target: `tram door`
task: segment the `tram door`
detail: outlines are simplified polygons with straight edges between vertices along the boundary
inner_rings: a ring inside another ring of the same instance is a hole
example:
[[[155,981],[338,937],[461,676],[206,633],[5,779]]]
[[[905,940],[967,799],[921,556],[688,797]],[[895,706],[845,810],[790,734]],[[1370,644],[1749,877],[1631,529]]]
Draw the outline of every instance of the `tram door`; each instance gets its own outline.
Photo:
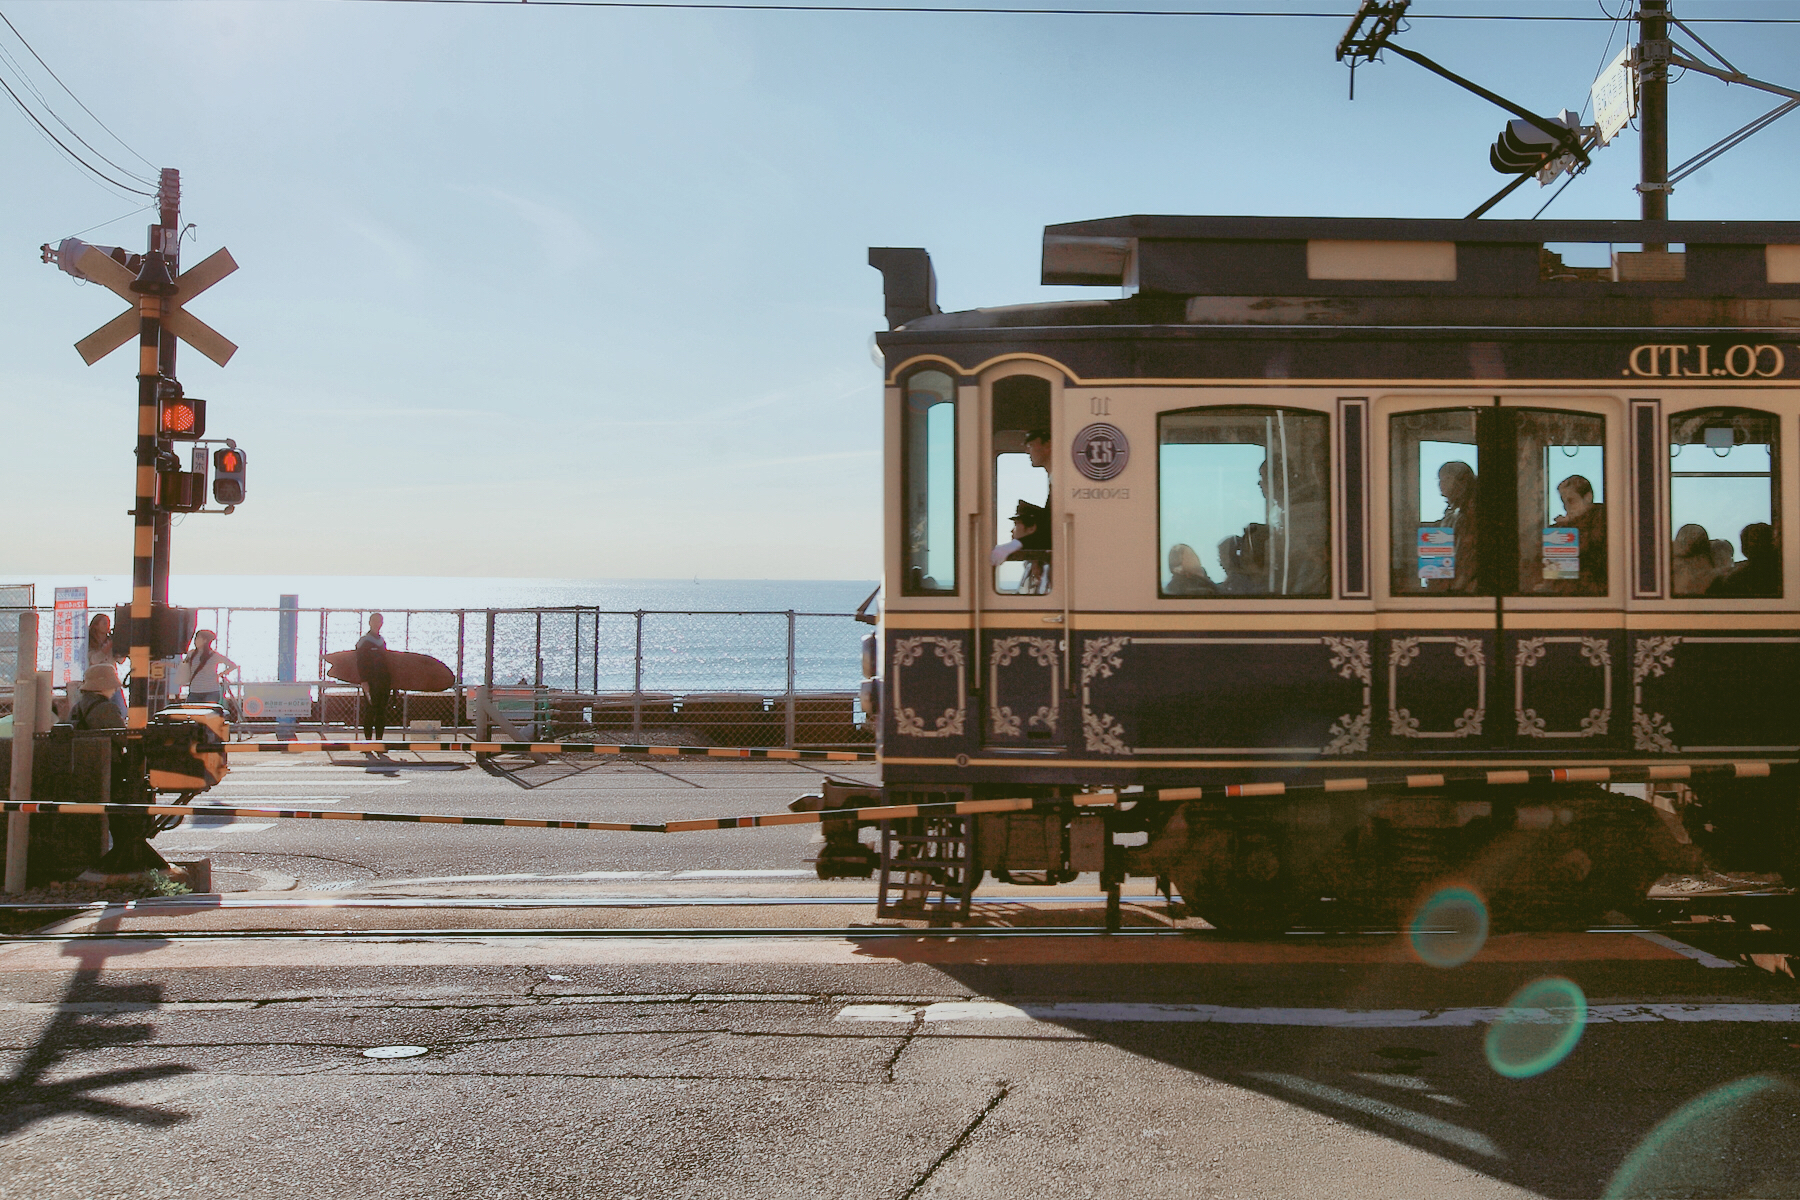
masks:
[[[1378,661],[1386,666],[1388,749],[1549,749],[1560,739],[1610,747],[1623,733],[1613,716],[1624,649],[1622,538],[1609,498],[1620,494],[1621,455],[1607,455],[1608,439],[1619,437],[1622,415],[1611,398],[1497,396],[1449,403],[1391,399],[1377,409],[1386,424],[1389,580]]]
[[[1049,750],[1063,746],[1068,716],[1063,564],[1056,559],[1063,542],[1052,480],[1055,469],[1051,380],[1034,374],[1012,374],[994,380],[986,388],[983,475],[975,517],[975,614],[981,633],[979,641],[983,742],[996,749]]]

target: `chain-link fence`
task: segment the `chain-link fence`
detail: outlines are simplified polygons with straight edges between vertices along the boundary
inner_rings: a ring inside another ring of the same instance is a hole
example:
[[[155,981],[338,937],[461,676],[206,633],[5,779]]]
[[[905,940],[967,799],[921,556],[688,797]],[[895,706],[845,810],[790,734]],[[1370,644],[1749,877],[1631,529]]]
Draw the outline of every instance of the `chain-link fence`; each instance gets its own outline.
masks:
[[[506,609],[385,609],[383,632],[389,649],[427,654],[449,666],[456,682],[448,692],[397,696],[390,719],[399,728],[469,729],[484,723],[477,688],[489,688],[490,715],[526,739],[578,738],[728,745],[844,745],[869,742],[857,704],[861,637],[870,630],[852,614],[781,611],[609,611],[587,606]],[[289,719],[295,725],[327,729],[360,725],[366,700],[358,688],[330,678],[325,655],[354,648],[373,610],[332,608],[214,607],[196,609],[198,628],[215,630],[219,651],[235,663],[239,722],[253,726],[273,683],[308,689],[302,708]],[[50,620],[42,621],[40,662],[49,662]],[[284,620],[288,655],[292,671],[282,670]]]

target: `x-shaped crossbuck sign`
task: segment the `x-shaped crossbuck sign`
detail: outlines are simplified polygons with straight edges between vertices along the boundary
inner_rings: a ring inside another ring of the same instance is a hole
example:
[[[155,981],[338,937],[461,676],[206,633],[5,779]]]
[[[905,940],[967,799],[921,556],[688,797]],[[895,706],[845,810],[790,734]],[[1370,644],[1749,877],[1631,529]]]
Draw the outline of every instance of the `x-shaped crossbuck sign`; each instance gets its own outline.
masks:
[[[226,365],[238,346],[185,310],[182,305],[238,269],[228,250],[222,248],[177,277],[175,294],[164,299],[162,326],[220,366]],[[130,302],[133,306],[75,344],[76,349],[90,366],[129,341],[139,330],[138,294],[130,290],[135,274],[99,249],[89,245],[76,264],[83,277],[100,283]]]

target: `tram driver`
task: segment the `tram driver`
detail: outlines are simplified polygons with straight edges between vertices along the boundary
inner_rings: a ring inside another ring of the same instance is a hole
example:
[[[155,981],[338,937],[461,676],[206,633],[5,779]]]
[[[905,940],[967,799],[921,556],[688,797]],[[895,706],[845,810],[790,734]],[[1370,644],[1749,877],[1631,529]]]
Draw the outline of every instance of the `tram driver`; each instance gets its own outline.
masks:
[[[1023,560],[1027,565],[1016,594],[1039,595],[1048,594],[1051,541],[1047,510],[1021,499],[1017,504],[1012,521],[1012,540],[997,545],[991,553],[991,562],[996,566],[1008,560]]]

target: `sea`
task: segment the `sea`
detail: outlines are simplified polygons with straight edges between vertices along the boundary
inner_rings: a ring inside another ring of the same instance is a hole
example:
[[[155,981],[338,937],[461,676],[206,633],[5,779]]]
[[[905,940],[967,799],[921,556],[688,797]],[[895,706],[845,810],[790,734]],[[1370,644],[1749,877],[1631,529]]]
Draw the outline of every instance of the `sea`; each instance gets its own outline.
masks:
[[[870,628],[850,615],[878,586],[873,580],[609,580],[395,576],[181,575],[171,578],[170,603],[199,609],[199,626],[216,630],[224,654],[239,665],[244,682],[277,679],[280,597],[298,596],[297,673],[301,681],[321,679],[323,654],[353,647],[371,611],[382,611],[389,648],[428,653],[453,667],[464,684],[531,685],[604,693],[784,692],[788,686],[790,621],[792,611],[793,687],[802,692],[851,692],[860,682],[860,641]],[[129,576],[0,575],[0,586],[33,584],[35,607],[49,610],[58,588],[86,588],[89,610],[107,610],[130,599]],[[40,634],[40,663],[49,662],[52,621],[45,619]],[[488,679],[487,611],[494,610],[493,679]]]

